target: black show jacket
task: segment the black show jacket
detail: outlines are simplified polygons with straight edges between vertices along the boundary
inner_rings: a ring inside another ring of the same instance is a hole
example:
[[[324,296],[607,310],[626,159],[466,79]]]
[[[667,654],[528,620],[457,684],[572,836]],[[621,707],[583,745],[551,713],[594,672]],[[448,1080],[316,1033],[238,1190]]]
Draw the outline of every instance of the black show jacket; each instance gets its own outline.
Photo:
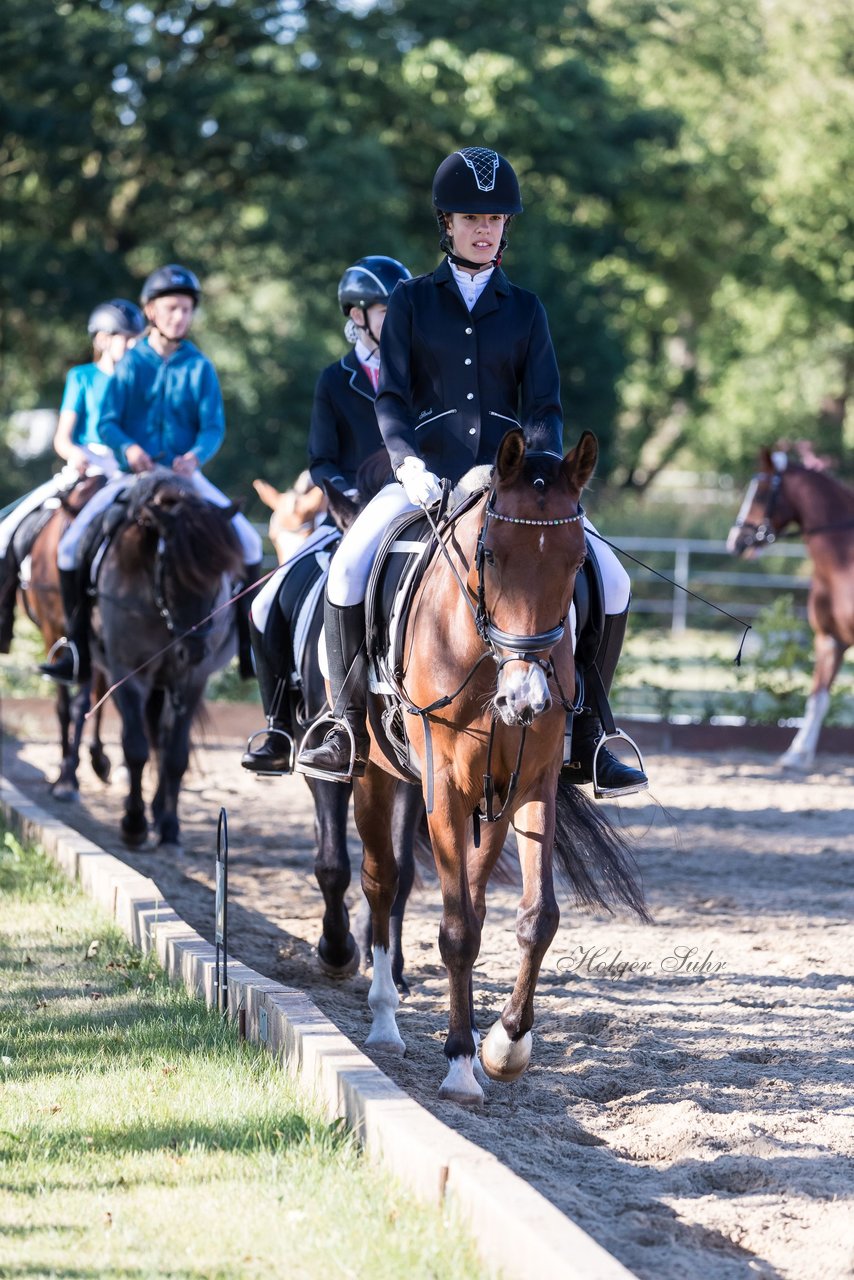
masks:
[[[323,370],[316,385],[308,443],[309,467],[313,481],[320,486],[325,478],[342,491],[355,487],[356,472],[363,461],[383,445],[375,410],[375,394],[370,380],[353,351],[349,351],[342,359]]]
[[[471,313],[467,309],[446,260],[432,273],[399,283],[391,295],[381,337],[381,369],[376,408],[379,426],[395,470],[407,456],[419,456],[436,475],[456,481],[473,465],[493,463],[503,434],[514,426],[545,423],[553,436],[549,447],[562,454],[562,417],[558,368],[544,309],[537,296],[510,283],[500,269],[495,269]]]

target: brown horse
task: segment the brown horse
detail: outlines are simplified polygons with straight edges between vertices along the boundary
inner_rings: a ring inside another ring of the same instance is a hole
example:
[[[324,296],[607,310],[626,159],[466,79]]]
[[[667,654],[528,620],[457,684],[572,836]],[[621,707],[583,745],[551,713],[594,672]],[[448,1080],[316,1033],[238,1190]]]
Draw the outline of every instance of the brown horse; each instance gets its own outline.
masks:
[[[518,842],[523,884],[516,924],[521,963],[513,992],[482,1044],[483,1067],[492,1079],[513,1080],[525,1070],[531,1054],[534,992],[542,960],[557,930],[560,915],[553,882],[553,856],[570,878],[580,901],[601,907],[619,901],[647,919],[628,848],[580,788],[560,779],[566,711],[575,686],[573,643],[567,624],[576,575],[586,557],[580,494],[598,459],[596,439],[588,432],[564,459],[538,444],[536,434],[513,430],[503,439],[489,491],[446,529],[414,600],[406,634],[406,668],[400,683],[408,710],[426,709],[411,716],[407,727],[419,758],[427,764],[423,780],[430,833],[444,904],[438,939],[450,986],[450,1024],[445,1049],[449,1067],[439,1096],[465,1103],[482,1103],[484,1074],[476,1057],[479,1035],[474,1022],[472,978],[486,912],[486,888],[512,821]],[[374,972],[369,997],[373,1018],[367,1044],[401,1054],[405,1049],[394,1019],[398,1001],[388,962],[389,915],[397,887],[389,818],[395,780],[375,739],[368,770],[355,784],[355,819],[365,847],[362,882],[372,913]],[[486,818],[476,838],[476,811]],[[448,705],[427,712],[444,695]]]
[[[253,480],[253,487],[263,503],[272,510],[268,528],[268,536],[276,552],[279,563],[283,564],[299,550],[300,545],[316,526],[317,520],[327,509],[327,499],[322,489],[314,485],[308,472],[304,470],[291,488],[282,492],[263,479]]]
[[[58,495],[59,505],[37,535],[31,546],[29,572],[19,591],[19,603],[40,631],[47,653],[65,635],[65,619],[60,595],[57,550],[60,539],[71,522],[89,499],[104,484],[105,476],[93,476],[82,480],[69,492]],[[92,682],[79,687],[73,694],[68,687],[59,685],[57,695],[57,713],[59,722],[62,759],[59,776],[50,787],[54,797],[73,800],[79,796],[78,765],[85,717],[92,702],[99,700],[106,687],[102,673],[96,672]],[[101,735],[101,708],[93,716],[90,756],[95,774],[104,782],[110,778],[110,762],[104,750]]]
[[[854,490],[822,471],[789,462],[786,452],[761,450],[758,471],[751,481],[727,541],[728,550],[736,556],[749,557],[764,546],[771,545],[790,525],[797,529],[805,542],[814,566],[808,600],[808,618],[814,634],[815,666],[803,724],[779,762],[783,768],[806,773],[813,764],[821,727],[829,706],[831,688],[847,648],[854,643]]]

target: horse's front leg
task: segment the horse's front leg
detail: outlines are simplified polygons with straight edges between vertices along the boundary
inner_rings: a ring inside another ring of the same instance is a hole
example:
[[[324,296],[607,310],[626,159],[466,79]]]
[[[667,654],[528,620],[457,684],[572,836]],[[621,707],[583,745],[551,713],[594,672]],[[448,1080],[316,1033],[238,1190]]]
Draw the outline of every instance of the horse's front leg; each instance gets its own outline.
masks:
[[[102,720],[104,708],[103,704],[98,706],[94,714],[92,733],[90,744],[90,759],[92,767],[99,780],[105,783],[109,781],[111,769],[111,762],[104,749],[102,737]],[[106,680],[102,670],[95,668],[91,690],[92,701],[97,705],[106,691]]]
[[[815,662],[811,692],[807,700],[803,723],[789,747],[779,761],[781,768],[799,772],[807,772],[813,765],[822,726],[830,704],[830,688],[840,668],[846,647],[831,635],[816,633],[814,645]]]
[[[142,775],[150,753],[145,728],[142,691],[133,680],[127,680],[116,690],[115,699],[122,719],[122,747],[129,780],[128,791],[120,827],[123,841],[131,847],[141,847],[147,839],[148,828],[142,791]]]
[[[390,942],[393,979],[398,990],[403,995],[409,995],[409,988],[403,974],[404,964],[402,936],[405,908],[413,885],[415,873],[415,844],[419,826],[424,815],[424,802],[420,786],[399,781],[396,789],[392,814],[392,837],[398,871],[398,891],[391,911],[390,928]]]
[[[543,958],[557,931],[560,915],[553,884],[553,847],[555,828],[555,799],[548,796],[521,804],[513,819],[519,847],[523,884],[522,895],[518,909],[516,935],[522,958],[514,989],[500,1017],[484,1039],[481,1050],[483,1066],[491,1078],[506,1081],[516,1079],[528,1067],[532,1045],[531,1029],[534,1022],[534,993]]]
[[[60,730],[60,738],[62,757],[59,775],[51,787],[51,791],[55,798],[64,800],[77,798],[79,794],[79,786],[77,778],[77,769],[79,758],[79,743],[83,717],[88,707],[88,685],[72,696],[67,686],[60,686],[57,693],[56,707]],[[86,701],[81,710],[81,696],[85,691]]]
[[[364,846],[362,885],[371,913],[373,964],[373,975],[368,999],[372,1014],[372,1026],[365,1045],[402,1055],[406,1049],[396,1025],[396,1013],[400,998],[393,979],[390,952],[390,913],[397,894],[398,876],[393,847],[391,815],[396,785],[396,779],[375,765],[369,764],[364,777],[356,780],[354,787],[354,807],[356,823]]]
[[[315,873],[325,904],[321,936],[318,943],[318,956],[322,970],[333,977],[346,977],[357,971],[360,959],[359,948],[350,930],[349,913],[344,899],[351,880],[350,858],[347,843],[347,825],[351,787],[338,783],[307,779],[314,800],[317,847],[315,858]]]
[[[159,843],[161,851],[180,855],[183,851],[181,843],[178,809],[180,789],[189,762],[190,732],[195,711],[202,694],[202,688],[192,693],[185,692],[179,710],[174,711],[171,725],[165,736],[161,735],[158,756],[158,786],[154,809],[160,838]]]

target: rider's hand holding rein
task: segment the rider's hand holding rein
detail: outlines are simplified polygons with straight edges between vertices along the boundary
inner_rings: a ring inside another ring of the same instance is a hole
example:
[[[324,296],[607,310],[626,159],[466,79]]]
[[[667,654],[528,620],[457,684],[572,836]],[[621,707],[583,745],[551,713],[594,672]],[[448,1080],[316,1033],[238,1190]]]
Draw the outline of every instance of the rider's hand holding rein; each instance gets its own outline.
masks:
[[[442,496],[441,482],[436,474],[428,470],[423,460],[414,456],[407,456],[397,469],[395,473],[397,479],[402,486],[410,502],[417,506],[427,506],[439,501]]]
[[[129,444],[125,450],[125,456],[127,464],[131,472],[136,473],[140,473],[149,471],[153,469],[154,465],[153,461],[148,453],[140,445],[134,444]]]

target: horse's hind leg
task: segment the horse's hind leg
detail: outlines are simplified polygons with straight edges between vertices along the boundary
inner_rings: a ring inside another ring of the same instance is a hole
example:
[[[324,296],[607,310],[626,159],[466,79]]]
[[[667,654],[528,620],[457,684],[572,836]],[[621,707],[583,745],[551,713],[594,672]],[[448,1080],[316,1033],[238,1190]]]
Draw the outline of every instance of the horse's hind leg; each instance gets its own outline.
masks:
[[[68,688],[60,685],[57,692],[56,706],[60,732],[61,762],[59,775],[49,789],[56,799],[75,799],[79,792],[76,774],[76,761],[72,758],[71,743],[72,698]]]
[[[522,870],[523,890],[517,913],[516,935],[521,955],[521,962],[514,989],[501,1014],[485,1038],[481,1047],[483,1067],[492,1078],[505,1081],[517,1078],[526,1068],[530,1059],[532,1043],[531,1031],[534,1021],[534,993],[543,958],[557,931],[560,915],[553,884],[554,804],[546,801],[532,801],[520,807],[514,818]]]
[[[92,737],[90,743],[90,759],[93,770],[101,782],[105,783],[109,781],[111,769],[111,763],[104,749],[101,732],[103,711],[103,706],[99,706],[94,714],[93,721]],[[106,680],[101,670],[96,670],[93,675],[92,690],[92,701],[97,704],[103,696],[106,690]]]
[[[400,998],[393,979],[390,952],[390,913],[397,894],[398,877],[391,832],[391,816],[396,779],[370,763],[363,779],[357,779],[354,789],[354,802],[356,822],[364,847],[362,870],[362,887],[370,907],[372,927],[373,975],[368,999],[372,1014],[372,1026],[365,1045],[403,1055],[405,1046],[396,1024],[396,1013]]]
[[[778,762],[782,768],[806,773],[813,765],[823,722],[830,704],[830,688],[840,668],[846,647],[831,635],[817,633],[815,637],[815,664],[811,691],[806,704],[804,722],[787,750]]]
[[[139,693],[129,682],[117,689],[115,697],[122,717],[122,747],[129,780],[129,787],[120,828],[123,841],[131,847],[141,847],[147,839],[148,827],[142,790],[142,777],[149,753]]]
[[[318,846],[315,861],[315,874],[325,902],[321,937],[318,943],[318,955],[321,966],[328,975],[340,977],[349,976],[358,969],[360,957],[359,949],[349,927],[349,915],[344,897],[352,879],[347,841],[347,826],[351,788],[339,783],[308,780],[315,804],[315,822]]]
[[[178,854],[182,852],[178,811],[180,787],[189,762],[190,732],[195,704],[184,706],[180,712],[175,713],[167,733],[159,737],[158,766],[158,784],[153,810],[159,834],[159,844],[162,852],[168,849]]]

